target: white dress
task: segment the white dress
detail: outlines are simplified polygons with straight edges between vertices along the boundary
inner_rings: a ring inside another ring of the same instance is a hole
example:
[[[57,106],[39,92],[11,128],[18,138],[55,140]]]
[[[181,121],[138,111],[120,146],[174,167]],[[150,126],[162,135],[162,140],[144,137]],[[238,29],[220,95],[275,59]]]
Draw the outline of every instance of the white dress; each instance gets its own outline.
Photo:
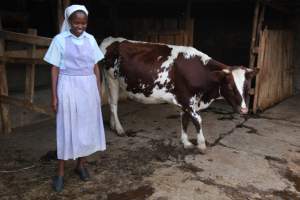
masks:
[[[106,145],[101,108],[101,102],[97,85],[96,77],[93,70],[94,64],[98,61],[95,57],[95,45],[93,46],[89,37],[82,36],[80,45],[73,42],[74,37],[72,34],[62,38],[64,38],[64,48],[59,62],[58,60],[60,69],[57,88],[58,106],[56,122],[57,148],[57,153],[58,159],[67,160],[87,156],[97,151],[102,151],[106,149]],[[45,57],[47,63],[51,58],[51,45]],[[98,58],[101,58],[101,54]]]

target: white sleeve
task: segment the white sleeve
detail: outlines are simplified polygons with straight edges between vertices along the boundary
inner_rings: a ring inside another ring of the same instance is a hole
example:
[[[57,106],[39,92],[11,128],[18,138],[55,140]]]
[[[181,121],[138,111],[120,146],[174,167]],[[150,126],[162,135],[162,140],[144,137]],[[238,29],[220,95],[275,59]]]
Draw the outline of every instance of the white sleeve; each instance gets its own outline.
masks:
[[[43,59],[50,64],[56,66],[56,67],[60,67],[60,65],[62,57],[61,51],[61,47],[58,42],[58,38],[56,37],[55,36],[51,43]]]
[[[97,43],[97,42],[93,36],[92,40],[91,40],[94,53],[94,62],[95,64],[104,58],[104,56]]]

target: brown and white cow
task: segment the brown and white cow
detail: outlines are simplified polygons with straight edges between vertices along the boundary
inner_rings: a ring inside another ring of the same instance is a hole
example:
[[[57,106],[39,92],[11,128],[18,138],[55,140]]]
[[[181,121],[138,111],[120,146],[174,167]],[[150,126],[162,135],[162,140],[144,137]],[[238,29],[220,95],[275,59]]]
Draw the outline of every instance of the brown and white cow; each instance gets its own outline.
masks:
[[[249,85],[250,80],[258,71],[250,69],[240,66],[228,66],[214,60],[205,54],[192,47],[170,45],[157,43],[152,43],[133,41],[122,38],[116,38],[108,37],[101,43],[100,47],[105,56],[104,61],[104,71],[108,85],[110,110],[111,111],[110,124],[111,128],[120,135],[124,135],[124,130],[119,120],[117,112],[119,93],[119,86],[125,91],[129,98],[147,104],[164,103],[166,102],[181,107],[181,141],[186,149],[193,146],[189,140],[186,131],[190,119],[196,127],[198,148],[205,152],[206,146],[201,126],[201,117],[198,111],[206,108],[216,99],[221,98],[225,98],[235,111],[242,114],[247,114],[248,110],[247,106]]]

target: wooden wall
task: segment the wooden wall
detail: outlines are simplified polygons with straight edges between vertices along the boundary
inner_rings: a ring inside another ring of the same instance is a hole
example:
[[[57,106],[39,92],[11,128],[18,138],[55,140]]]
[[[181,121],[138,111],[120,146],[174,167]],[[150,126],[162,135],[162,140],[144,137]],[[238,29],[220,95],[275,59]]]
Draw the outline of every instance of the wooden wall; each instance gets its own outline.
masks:
[[[257,66],[260,70],[260,71],[256,79],[255,95],[254,104],[254,112],[260,110],[264,110],[285,99],[293,95],[293,62],[294,58],[293,55],[294,47],[293,32],[285,30],[272,30],[264,29],[261,35],[259,49],[258,59]]]

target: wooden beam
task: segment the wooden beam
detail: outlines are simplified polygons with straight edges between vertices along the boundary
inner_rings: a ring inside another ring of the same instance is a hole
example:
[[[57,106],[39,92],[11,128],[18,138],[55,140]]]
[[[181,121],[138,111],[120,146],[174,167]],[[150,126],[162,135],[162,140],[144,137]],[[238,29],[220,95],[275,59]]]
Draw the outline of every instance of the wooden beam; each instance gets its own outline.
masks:
[[[6,50],[4,53],[4,57],[19,58],[31,58],[28,55],[28,50]],[[47,50],[46,48],[41,49],[37,49],[36,47],[35,58],[41,58],[41,60],[44,56]]]
[[[40,58],[24,58],[8,57],[0,56],[0,63],[9,63],[16,64],[14,63],[29,64],[48,64]]]
[[[3,95],[0,95],[0,100],[1,104],[5,104],[17,106],[28,110],[34,111],[40,113],[45,114],[49,116],[54,117],[55,115],[53,111],[52,111],[50,107],[42,106],[38,106],[28,101],[19,99],[17,98],[12,97]]]
[[[52,39],[50,38],[45,37],[37,36],[21,33],[12,32],[10,31],[0,30],[0,38],[1,38],[5,40],[9,40],[17,42],[20,42],[28,44],[32,44],[42,46],[49,46],[51,42]]]
[[[29,101],[29,102],[33,103],[34,97],[34,90],[35,72],[35,64],[27,64],[26,69],[25,86],[25,100]],[[36,56],[36,47],[37,46],[33,45],[28,49],[28,56],[32,58],[35,58]],[[28,33],[33,35],[37,35],[37,30],[35,29],[30,29],[29,28]]]
[[[6,134],[11,132],[11,123],[10,118],[9,107],[8,106],[1,103],[0,104],[0,110],[2,129],[2,133]],[[8,95],[7,77],[6,72],[6,68],[4,63],[0,63],[0,95]],[[0,38],[0,55],[1,57],[4,53],[4,46],[5,48],[4,40]],[[1,15],[0,18],[0,32],[2,29],[2,24]]]

